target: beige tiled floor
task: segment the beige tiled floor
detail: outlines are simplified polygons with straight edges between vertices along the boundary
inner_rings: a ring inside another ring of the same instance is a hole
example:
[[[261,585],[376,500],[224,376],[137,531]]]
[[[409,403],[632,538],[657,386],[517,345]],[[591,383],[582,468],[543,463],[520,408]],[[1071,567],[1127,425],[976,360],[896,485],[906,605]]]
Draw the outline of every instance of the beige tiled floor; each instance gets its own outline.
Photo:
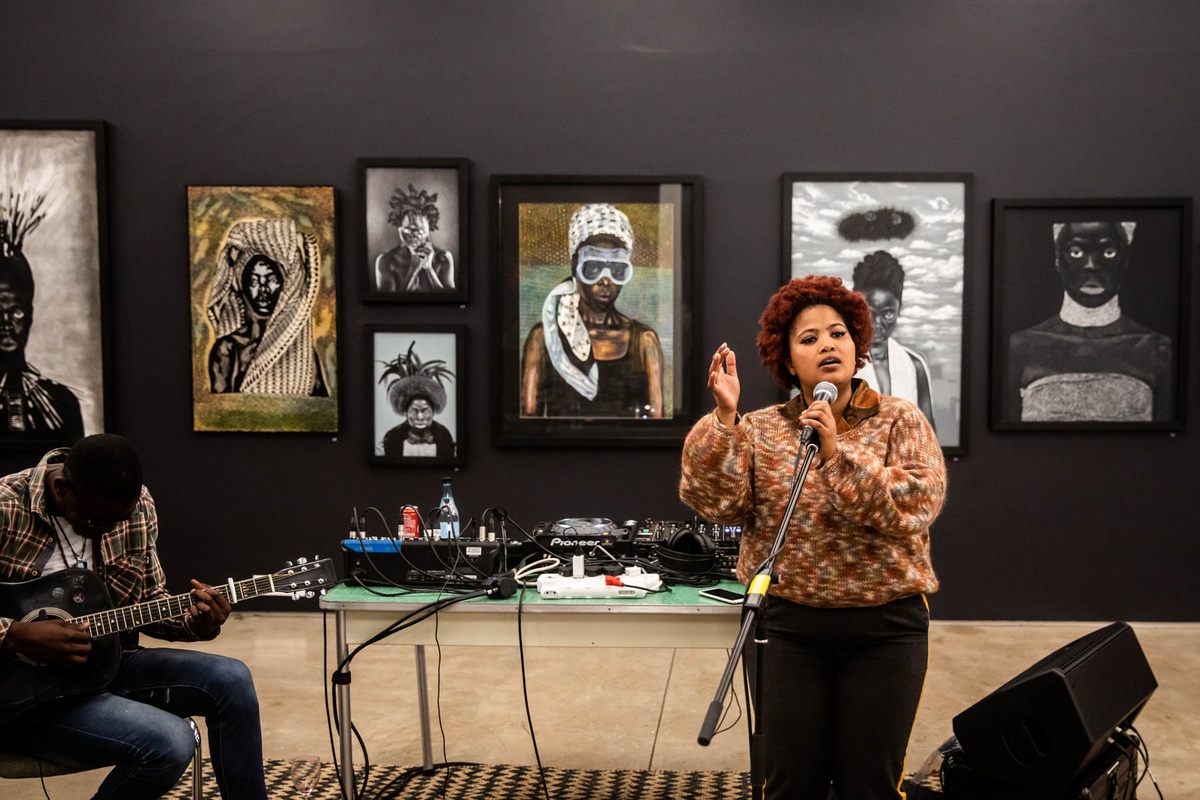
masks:
[[[749,768],[744,724],[719,736],[705,749],[694,741],[727,659],[721,651],[650,649],[526,649],[526,671],[531,713],[543,764],[564,767],[742,770]],[[244,659],[254,671],[262,705],[266,757],[278,759],[311,752],[330,758],[330,736],[325,717],[322,617],[318,612],[236,614],[219,639],[203,648]],[[520,664],[516,648],[446,647],[440,652],[429,646],[427,656],[434,721],[435,760],[535,763],[523,702]],[[930,672],[909,749],[910,766],[915,766],[951,733],[951,717],[1056,648],[1098,627],[1101,623],[933,623]],[[1167,800],[1200,800],[1200,624],[1135,623],[1134,627],[1160,685],[1137,723],[1151,750],[1152,767]],[[422,760],[411,647],[379,647],[359,655],[353,666],[353,713],[374,764],[415,764]],[[47,780],[53,800],[88,798],[103,775],[99,772]],[[3,800],[32,800],[43,797],[37,780],[0,782]],[[1141,797],[1154,797],[1153,788],[1144,783]],[[330,617],[328,635],[332,660],[333,623]]]

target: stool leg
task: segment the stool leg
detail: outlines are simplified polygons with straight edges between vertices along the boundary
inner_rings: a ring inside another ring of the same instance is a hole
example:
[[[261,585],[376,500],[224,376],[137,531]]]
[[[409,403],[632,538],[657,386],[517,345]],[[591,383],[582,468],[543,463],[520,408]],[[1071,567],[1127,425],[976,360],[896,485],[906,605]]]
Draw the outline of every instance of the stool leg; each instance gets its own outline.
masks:
[[[201,735],[198,726],[193,719],[189,717],[187,721],[191,727],[195,738],[196,746],[193,762],[193,774],[192,778],[193,800],[203,800],[202,758]]]

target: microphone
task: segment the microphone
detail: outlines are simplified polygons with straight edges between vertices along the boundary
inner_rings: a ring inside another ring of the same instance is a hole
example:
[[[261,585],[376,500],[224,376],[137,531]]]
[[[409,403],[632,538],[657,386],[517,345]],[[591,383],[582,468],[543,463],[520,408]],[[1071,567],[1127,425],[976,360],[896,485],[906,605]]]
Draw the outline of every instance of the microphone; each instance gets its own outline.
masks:
[[[822,381],[817,384],[813,392],[813,402],[820,401],[825,401],[832,404],[837,398],[838,394],[837,387],[829,381]],[[812,426],[805,425],[802,432],[801,441],[801,450],[805,448],[816,438],[816,431]]]

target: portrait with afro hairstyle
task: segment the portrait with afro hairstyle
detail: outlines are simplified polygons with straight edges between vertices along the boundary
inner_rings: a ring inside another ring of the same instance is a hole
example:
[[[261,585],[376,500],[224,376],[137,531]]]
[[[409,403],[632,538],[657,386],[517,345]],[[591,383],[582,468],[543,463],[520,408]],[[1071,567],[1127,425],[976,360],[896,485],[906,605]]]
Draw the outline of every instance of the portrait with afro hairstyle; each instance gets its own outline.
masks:
[[[397,187],[389,200],[390,211],[387,222],[394,227],[400,226],[408,215],[424,216],[428,221],[430,231],[437,230],[440,217],[440,212],[437,204],[438,194],[416,189],[411,182],[406,192],[401,188]]]
[[[798,377],[788,371],[790,352],[789,338],[792,325],[797,316],[807,308],[819,305],[829,306],[841,316],[855,345],[856,371],[866,364],[873,335],[871,312],[862,294],[847,289],[840,278],[820,275],[811,275],[806,277],[793,279],[781,287],[770,299],[759,321],[760,329],[757,340],[761,361],[771,372],[779,386],[786,389],[799,388]]]
[[[442,359],[423,361],[415,351],[416,341],[409,345],[407,352],[384,364],[384,369],[378,383],[387,383],[387,394],[389,403],[397,415],[404,416],[412,402],[419,397],[429,402],[435,413],[440,413],[445,409],[447,397],[443,381],[454,378],[454,373]]]
[[[362,201],[365,207],[362,215],[365,237],[365,287],[367,299],[391,302],[467,302],[467,251],[469,163],[466,159],[395,159],[365,158],[358,161]]]

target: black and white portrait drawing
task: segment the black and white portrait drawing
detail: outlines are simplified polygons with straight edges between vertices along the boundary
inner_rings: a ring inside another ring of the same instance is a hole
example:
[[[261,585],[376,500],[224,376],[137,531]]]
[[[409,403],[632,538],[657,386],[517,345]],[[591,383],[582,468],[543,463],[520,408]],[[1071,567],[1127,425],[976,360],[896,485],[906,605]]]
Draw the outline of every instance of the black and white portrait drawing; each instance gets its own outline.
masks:
[[[411,302],[435,301],[466,301],[465,271],[467,163],[465,159],[399,161],[360,160],[360,168],[364,200],[366,240],[368,254],[366,299]]]
[[[105,399],[104,280],[102,123],[80,123],[78,128],[54,129],[18,124],[0,126],[0,404],[0,447],[36,449],[71,444],[82,436],[105,431]]]
[[[462,403],[461,366],[464,362],[465,326],[369,326],[372,363],[369,372],[372,382],[373,429],[371,461],[376,463],[422,465],[458,465],[463,463],[461,443],[464,407]]]
[[[1177,363],[1174,340],[1179,324],[1178,290],[1182,220],[1169,221],[1172,214],[1131,204],[1123,208],[1013,208],[997,200],[998,230],[996,276],[1007,284],[1029,270],[1038,270],[1036,282],[1026,288],[1046,294],[1039,298],[1002,288],[1005,352],[998,354],[1002,369],[997,422],[1036,426],[1070,425],[1074,423],[1112,425],[1169,424],[1177,417]],[[1045,314],[1034,322],[1020,310],[1020,295]],[[1024,248],[1014,239],[1029,236],[1042,238],[1038,247]]]
[[[870,361],[857,375],[878,391],[911,401],[929,418],[946,453],[963,455],[963,337],[970,175],[952,174],[892,175],[815,175],[789,174],[784,176],[785,240],[791,243],[785,254],[784,280],[814,274],[839,276],[847,286],[864,294],[872,311],[874,330]]]

